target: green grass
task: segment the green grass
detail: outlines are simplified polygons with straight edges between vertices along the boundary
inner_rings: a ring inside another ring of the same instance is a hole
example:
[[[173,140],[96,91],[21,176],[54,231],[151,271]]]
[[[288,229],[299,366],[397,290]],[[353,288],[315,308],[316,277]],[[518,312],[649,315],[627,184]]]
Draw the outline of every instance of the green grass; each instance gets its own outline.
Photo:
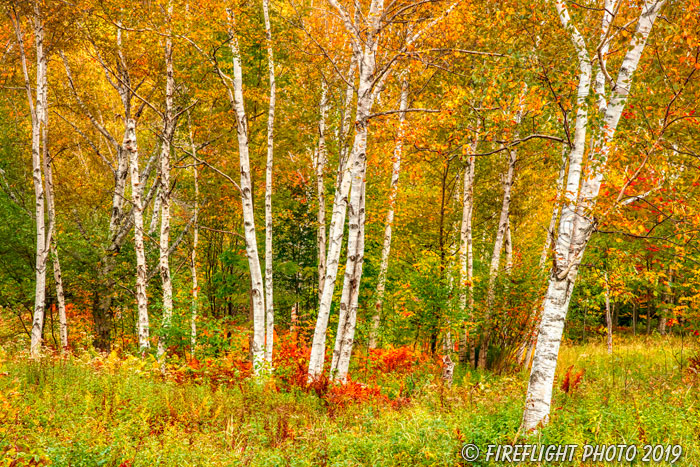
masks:
[[[512,443],[517,437],[527,380],[527,374],[496,375],[457,368],[452,389],[443,388],[437,375],[412,379],[412,401],[399,407],[384,403],[356,403],[343,408],[331,407],[313,393],[276,391],[270,384],[243,380],[215,386],[205,383],[178,383],[162,380],[149,362],[80,356],[29,363],[24,356],[0,353],[0,465],[111,466],[312,466],[461,465],[459,450],[464,443],[472,442],[484,449],[487,443]],[[697,377],[685,370],[689,356],[698,354],[698,343],[683,342],[676,338],[617,339],[614,356],[608,355],[603,342],[562,348],[551,423],[529,442],[583,444],[682,444],[685,453],[677,465],[700,465],[700,406]],[[559,387],[565,371],[571,366],[587,370],[580,385],[566,395]],[[399,375],[383,375],[377,383],[389,394]]]

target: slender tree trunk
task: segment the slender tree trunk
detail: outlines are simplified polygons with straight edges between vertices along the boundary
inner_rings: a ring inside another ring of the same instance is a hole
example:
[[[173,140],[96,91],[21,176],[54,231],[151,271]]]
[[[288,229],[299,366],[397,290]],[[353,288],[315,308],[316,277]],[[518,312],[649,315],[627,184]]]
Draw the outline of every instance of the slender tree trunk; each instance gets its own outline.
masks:
[[[506,231],[504,243],[505,257],[505,271],[508,276],[512,272],[513,264],[513,243],[511,225],[509,220],[506,226]]]
[[[137,266],[136,271],[136,296],[138,315],[138,329],[139,349],[143,353],[150,347],[149,334],[149,323],[147,289],[147,268],[144,243],[143,218],[143,202],[142,197],[144,189],[141,185],[136,134],[136,121],[132,118],[128,118],[126,122],[126,131],[124,149],[129,155],[134,225],[134,246]]]
[[[263,280],[257,244],[255,222],[249,152],[247,117],[244,104],[243,93],[243,77],[238,39],[234,31],[235,18],[232,9],[227,9],[230,23],[229,36],[229,45],[232,53],[233,69],[232,91],[229,96],[236,113],[236,121],[241,179],[240,183],[246,250],[251,278],[252,313],[253,317],[253,335],[251,351],[253,359],[253,367],[255,374],[259,375],[265,365],[265,297],[263,291]]]
[[[612,354],[613,350],[613,333],[612,335],[613,322],[611,314],[610,294],[609,290],[608,275],[606,271],[605,275],[605,279],[606,283],[605,288],[605,306],[606,314],[605,312],[607,331],[607,348],[608,354]]]
[[[342,179],[345,172],[345,168],[347,161],[349,146],[347,139],[350,127],[352,116],[352,106],[354,94],[354,88],[353,86],[358,66],[357,60],[354,53],[348,70],[347,80],[347,84],[345,92],[345,97],[341,121],[338,130],[337,138],[339,151],[338,162],[338,168],[336,180],[336,193],[340,188]]]
[[[116,66],[117,80],[110,82],[117,92],[122,102],[125,126],[121,144],[93,115],[78,93],[68,62],[63,54],[61,53],[70,88],[80,107],[97,131],[106,139],[116,152],[117,160],[116,168],[113,168],[114,184],[107,240],[97,265],[97,284],[94,292],[93,317],[95,328],[95,345],[99,350],[108,351],[111,345],[112,322],[113,314],[111,307],[115,286],[115,281],[112,275],[117,263],[117,256],[134,222],[134,217],[125,212],[124,207],[126,186],[129,173],[129,159],[125,147],[127,140],[127,122],[131,117],[131,107],[132,91],[129,84],[130,78],[126,62],[122,53],[122,26],[116,25],[116,48],[118,59]],[[142,189],[151,173],[152,167],[150,160],[141,176],[139,185]],[[143,207],[151,201],[154,191],[150,191],[143,201]],[[106,64],[99,61],[105,73],[114,72]]]
[[[669,314],[669,310],[673,307],[672,291],[672,287],[673,273],[671,265],[669,265],[668,270],[667,282],[666,287],[666,291],[664,294],[664,298],[662,307],[662,311],[663,312],[659,313],[658,331],[661,335],[665,335],[667,331],[667,321],[671,315]]]
[[[270,95],[267,128],[267,151],[265,197],[265,290],[266,320],[265,359],[271,368],[272,364],[274,329],[273,274],[273,247],[272,242],[273,230],[272,207],[272,189],[274,134],[274,125],[276,90],[274,60],[269,12],[269,0],[262,0],[266,34],[269,75]]]
[[[459,250],[460,266],[459,302],[461,315],[466,318],[463,331],[460,335],[460,352],[459,359],[462,364],[468,360],[474,365],[475,361],[475,347],[471,341],[470,334],[472,327],[471,322],[473,318],[474,300],[473,271],[473,251],[472,222],[474,203],[474,187],[476,158],[473,154],[477,151],[479,132],[478,122],[476,132],[470,149],[471,153],[467,160],[463,178],[463,193],[462,216],[460,232],[460,246]]]
[[[318,291],[319,301],[321,298],[325,278],[326,260],[326,211],[325,190],[324,175],[327,153],[325,139],[326,119],[329,106],[327,83],[323,79],[321,99],[319,110],[320,116],[318,129],[319,133],[319,138],[315,164],[318,203],[317,224],[318,273]]]
[[[161,278],[163,293],[163,301],[162,328],[158,344],[157,354],[158,358],[165,353],[169,337],[173,310],[172,281],[169,263],[170,237],[170,204],[171,200],[170,175],[170,168],[171,146],[175,130],[176,122],[174,103],[175,81],[172,55],[174,50],[171,35],[165,36],[164,57],[166,68],[165,108],[162,115],[163,123],[162,145],[160,155],[160,205],[161,217],[159,247],[159,270]],[[168,4],[168,22],[172,21],[172,2]]]
[[[43,95],[44,109],[42,121],[42,152],[44,175],[46,206],[48,213],[48,238],[46,239],[49,245],[55,285],[59,319],[60,352],[63,353],[68,350],[68,332],[66,312],[65,298],[62,275],[57,245],[56,230],[56,215],[53,176],[50,153],[49,152],[48,129],[48,100],[47,95]],[[44,89],[44,93],[47,93],[47,85]]]
[[[399,127],[397,133],[393,161],[388,207],[385,224],[383,244],[381,261],[378,282],[376,291],[377,297],[374,314],[372,320],[369,341],[369,348],[373,349],[377,347],[379,329],[385,291],[387,274],[390,255],[392,236],[392,232],[400,172],[402,151],[405,128],[405,117],[407,106],[409,85],[407,76],[404,74],[402,81],[402,88],[399,105]]]
[[[611,144],[631,87],[632,79],[653,24],[665,1],[652,1],[645,4],[639,17],[637,28],[621,65],[609,102],[605,107],[600,128],[600,135],[595,137],[590,159],[592,165],[579,191],[588,122],[586,100],[589,93],[592,69],[584,38],[572,24],[568,11],[562,0],[556,0],[555,5],[563,26],[571,34],[579,59],[580,72],[577,115],[573,149],[569,156],[569,170],[566,194],[568,203],[563,207],[555,251],[555,258],[544,303],[542,318],[530,378],[523,417],[522,428],[525,432],[531,432],[548,422],[558,354],[569,304],[580,263],[595,225],[595,220],[591,215],[602,181]]]
[[[197,148],[194,141],[191,125],[189,125],[189,134],[191,149],[193,156],[193,174],[195,194],[193,220],[194,225],[192,250],[190,259],[190,263],[192,282],[191,328],[190,339],[190,353],[193,358],[195,355],[197,332],[198,302],[198,295],[199,291],[196,259],[199,236],[199,227],[198,223],[199,209],[199,186],[198,169]]]
[[[151,214],[151,218],[148,231],[148,235],[153,235],[158,227],[158,222],[160,215],[160,191],[158,186],[156,189],[155,199],[153,205],[153,209]],[[157,177],[160,177],[159,173]]]
[[[30,111],[32,128],[32,175],[35,199],[34,213],[36,226],[35,283],[35,294],[33,318],[31,333],[30,353],[32,358],[40,357],[46,302],[45,292],[46,286],[46,266],[51,235],[46,231],[44,182],[42,175],[42,141],[43,129],[47,122],[47,64],[48,60],[44,46],[44,26],[38,1],[34,1],[32,18],[36,56],[36,96],[33,95],[19,16],[13,6],[13,13],[12,20],[19,46],[22,68]]]
[[[636,302],[633,302],[632,325],[633,323],[633,334],[636,338],[637,332],[638,312],[638,306]]]
[[[555,231],[560,210],[561,210],[560,203],[562,199],[563,195],[562,191],[564,186],[564,182],[566,175],[568,157],[567,144],[562,144],[562,156],[559,173],[556,184],[556,193],[555,202],[553,207],[549,225],[547,231],[547,235],[540,258],[539,264],[541,269],[545,268],[548,255],[555,238]]]
[[[351,203],[350,210],[348,252],[354,242],[353,254],[348,254],[344,284],[340,307],[339,323],[331,369],[331,375],[336,381],[346,382],[354,340],[358,305],[364,255],[365,215],[365,183],[366,159],[362,165],[360,176],[353,180],[353,194],[357,189],[359,192],[357,205]],[[356,239],[353,243],[353,235],[356,231]],[[348,268],[352,270],[348,275]]]
[[[491,262],[489,273],[489,280],[487,292],[487,306],[486,317],[480,345],[478,363],[478,368],[486,368],[487,364],[487,356],[490,343],[490,328],[493,316],[493,312],[495,297],[495,287],[499,269],[501,253],[507,233],[509,222],[509,215],[512,187],[515,175],[515,167],[517,160],[517,152],[514,150],[510,150],[508,168],[503,181],[504,191],[502,206]],[[519,109],[515,124],[519,124],[521,112]]]
[[[329,243],[326,258],[326,276],[313,339],[309,365],[309,378],[313,379],[322,374],[324,363],[326,334],[339,262],[348,203],[347,199],[353,178],[344,168],[341,178],[340,185],[336,192],[328,239]],[[375,66],[376,43],[366,45],[363,54],[356,51],[360,80],[358,90],[354,144],[347,165],[355,170],[359,167],[363,167],[366,156],[366,152],[369,117],[374,97],[372,90]],[[353,251],[349,245],[348,252]],[[353,205],[358,206],[357,201]]]

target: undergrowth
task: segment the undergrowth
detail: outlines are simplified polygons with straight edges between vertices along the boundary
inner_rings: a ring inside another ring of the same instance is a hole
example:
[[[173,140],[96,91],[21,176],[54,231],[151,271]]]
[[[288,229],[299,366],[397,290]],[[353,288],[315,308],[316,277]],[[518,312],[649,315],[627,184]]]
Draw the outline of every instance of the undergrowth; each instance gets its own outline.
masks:
[[[678,465],[697,465],[700,461],[699,355],[698,344],[680,346],[678,339],[642,338],[617,341],[614,354],[609,356],[603,342],[562,347],[550,424],[528,441],[518,432],[528,374],[490,374],[457,365],[451,389],[441,383],[439,360],[404,348],[390,348],[355,357],[349,383],[340,386],[324,379],[307,383],[305,374],[308,350],[292,341],[282,341],[274,375],[257,380],[250,378],[250,365],[231,354],[215,359],[170,359],[163,374],[159,361],[118,354],[55,356],[31,363],[24,354],[0,351],[0,465],[111,466],[251,466],[461,465],[460,448],[465,443],[477,444],[527,442],[581,444],[655,443],[683,445],[684,454]]]

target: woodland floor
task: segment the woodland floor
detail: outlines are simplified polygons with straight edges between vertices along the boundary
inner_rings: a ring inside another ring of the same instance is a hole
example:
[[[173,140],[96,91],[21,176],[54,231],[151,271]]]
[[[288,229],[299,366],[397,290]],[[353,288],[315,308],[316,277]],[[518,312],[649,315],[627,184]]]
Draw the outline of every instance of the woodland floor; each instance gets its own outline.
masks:
[[[162,378],[157,361],[84,354],[63,359],[50,357],[39,363],[27,363],[26,356],[0,350],[0,465],[113,466],[252,466],[462,465],[459,451],[463,444],[511,443],[516,439],[527,382],[526,373],[494,375],[457,368],[452,389],[441,386],[435,364],[428,360],[411,367],[392,366],[394,372],[365,373],[371,386],[355,383],[344,389],[321,387],[303,391],[283,376],[260,384],[238,376],[235,368],[210,361],[168,368],[168,377]],[[683,445],[684,455],[676,465],[700,465],[700,377],[687,367],[700,364],[691,358],[700,352],[697,340],[655,337],[617,338],[613,356],[608,355],[603,341],[562,347],[551,422],[532,442],[583,444],[653,443]],[[586,370],[578,384],[573,380],[582,368]],[[569,388],[563,383],[571,366]]]

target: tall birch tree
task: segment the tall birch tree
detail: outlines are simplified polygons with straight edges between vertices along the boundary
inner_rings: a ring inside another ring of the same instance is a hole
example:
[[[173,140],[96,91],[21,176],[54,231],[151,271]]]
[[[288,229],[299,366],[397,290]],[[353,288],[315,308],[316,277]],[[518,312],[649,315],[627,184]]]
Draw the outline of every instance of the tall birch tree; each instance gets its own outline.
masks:
[[[318,286],[319,300],[321,297],[325,277],[326,261],[326,209],[325,186],[324,175],[327,157],[327,152],[325,135],[326,131],[326,120],[329,107],[328,86],[325,80],[322,80],[322,87],[321,98],[319,106],[319,117],[318,130],[319,136],[318,145],[315,152],[315,164],[317,196],[318,205],[317,218],[318,282]]]
[[[266,36],[270,92],[269,99],[267,130],[267,149],[265,195],[265,302],[266,308],[265,325],[266,329],[265,344],[265,358],[268,364],[272,365],[274,329],[273,282],[273,243],[272,192],[273,188],[272,184],[274,151],[274,129],[276,90],[274,56],[269,10],[269,0],[262,0]]]
[[[46,269],[51,237],[51,225],[47,231],[45,208],[46,197],[42,165],[42,155],[46,150],[45,127],[47,123],[48,103],[48,82],[47,73],[48,59],[44,42],[44,23],[39,3],[35,0],[33,4],[33,13],[30,18],[32,25],[36,57],[36,85],[33,89],[30,81],[29,66],[24,44],[24,35],[21,29],[21,19],[14,5],[10,17],[13,23],[20,53],[21,65],[31,118],[31,130],[32,176],[34,191],[35,245],[35,291],[33,316],[31,332],[30,355],[34,358],[38,358],[41,350],[45,310]]]
[[[391,247],[395,208],[398,191],[405,126],[405,121],[408,98],[409,86],[407,73],[403,72],[401,82],[401,91],[399,103],[399,127],[397,133],[392,162],[392,170],[387,214],[385,220],[381,261],[376,292],[377,296],[374,313],[372,319],[369,341],[369,348],[373,349],[377,347],[386,283]]]
[[[604,86],[596,84],[598,112],[602,118],[592,128],[595,133],[587,140],[586,130],[589,125],[587,101],[590,91],[593,67],[585,39],[571,20],[566,3],[562,0],[556,0],[554,4],[563,27],[569,33],[578,57],[579,77],[576,120],[573,147],[569,153],[569,167],[564,201],[555,246],[554,261],[545,298],[523,415],[522,430],[529,432],[548,422],[558,353],[570,300],[581,260],[596,223],[593,211],[605,172],[615,132],[632,86],[632,80],[653,25],[666,0],[647,0],[641,7],[635,30],[616,77],[609,92],[605,92]],[[609,20],[603,19],[602,28],[603,43],[609,41],[611,26],[615,19],[614,15]],[[604,16],[616,11],[612,0],[606,0]],[[583,167],[586,143],[590,139],[591,144],[585,173]],[[599,59],[599,65],[603,74],[607,77],[606,61]]]
[[[461,315],[467,318],[460,336],[460,347],[459,360],[463,363],[469,360],[473,365],[475,358],[475,347],[470,338],[471,324],[474,309],[473,240],[473,227],[474,193],[476,154],[478,144],[480,124],[477,120],[476,130],[470,148],[470,153],[467,158],[463,174],[462,201],[462,216],[460,228],[460,239],[459,254],[460,270],[459,293],[459,304]]]
[[[252,195],[252,185],[249,152],[248,124],[243,95],[243,75],[240,52],[237,35],[235,31],[235,17],[234,12],[230,7],[227,11],[229,23],[228,33],[233,65],[233,78],[226,76],[217,68],[219,75],[226,84],[230,102],[236,114],[236,125],[239,155],[240,175],[240,187],[244,224],[244,232],[247,257],[250,271],[251,285],[253,324],[252,354],[254,371],[256,375],[261,373],[265,365],[265,315],[266,311],[262,272],[260,263],[257,243],[254,211]]]
[[[359,216],[360,206],[363,199],[356,177],[365,171],[368,128],[373,104],[382,85],[397,59],[429,29],[452,10],[456,4],[451,5],[439,16],[430,21],[419,31],[408,36],[397,54],[388,60],[384,66],[377,68],[377,50],[382,33],[386,28],[384,22],[386,13],[383,0],[372,0],[365,19],[358,10],[354,21],[344,6],[336,0],[328,0],[341,19],[350,38],[354,60],[357,64],[359,81],[356,93],[357,97],[355,116],[355,135],[352,149],[336,190],[328,240],[328,251],[326,257],[326,276],[313,338],[308,371],[309,379],[313,379],[322,374],[324,365],[326,334],[339,262],[348,204],[355,206]],[[359,241],[364,249],[364,227],[351,227],[349,235],[348,250],[351,269],[358,273],[356,286],[359,294],[361,267],[357,267],[364,255],[359,252],[352,253],[357,247]],[[353,179],[358,187],[352,194],[353,199],[347,201]]]
[[[159,339],[157,353],[159,357],[165,353],[166,345],[170,330],[173,308],[172,280],[169,262],[170,248],[170,218],[171,188],[170,176],[171,164],[170,160],[172,143],[177,124],[177,116],[174,104],[175,83],[173,62],[172,19],[172,0],[168,5],[168,11],[167,15],[168,29],[164,42],[164,60],[166,68],[165,93],[165,106],[161,115],[163,122],[161,141],[161,149],[159,158],[160,178],[159,188],[160,208],[159,267],[163,293],[162,304],[162,327]]]

